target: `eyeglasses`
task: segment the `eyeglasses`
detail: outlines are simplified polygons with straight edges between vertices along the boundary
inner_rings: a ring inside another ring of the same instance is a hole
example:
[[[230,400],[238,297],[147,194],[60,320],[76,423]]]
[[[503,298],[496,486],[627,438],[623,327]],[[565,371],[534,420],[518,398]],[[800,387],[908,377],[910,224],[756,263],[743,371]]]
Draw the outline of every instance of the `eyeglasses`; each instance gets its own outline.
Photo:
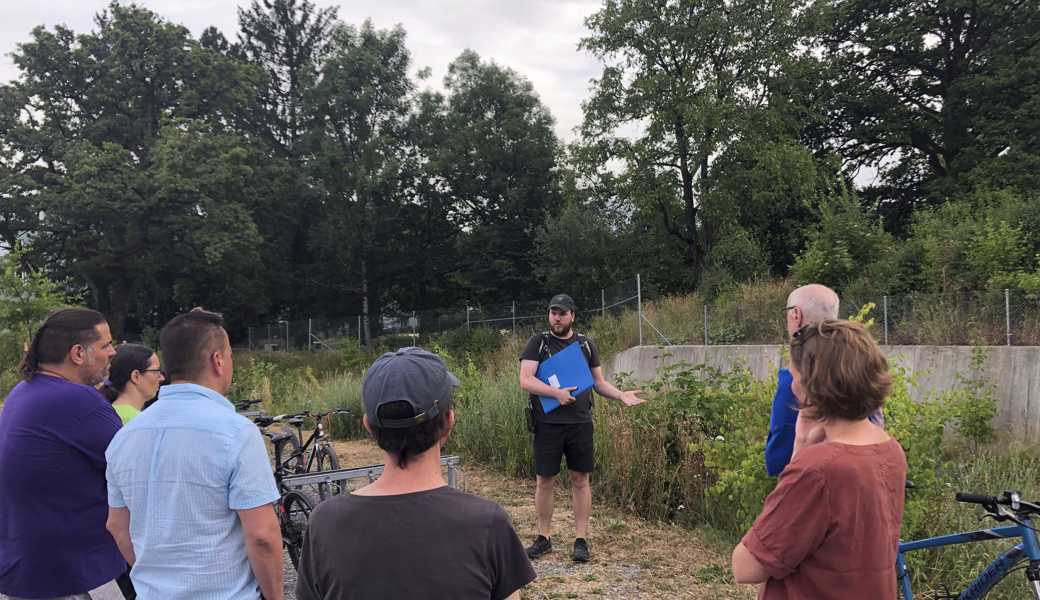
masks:
[[[793,305],[791,306],[787,306],[782,309],[782,312],[786,314],[787,311],[792,310],[799,307]]]
[[[142,369],[137,371],[141,373],[155,372],[159,373],[163,373],[163,370],[159,368],[155,369]]]

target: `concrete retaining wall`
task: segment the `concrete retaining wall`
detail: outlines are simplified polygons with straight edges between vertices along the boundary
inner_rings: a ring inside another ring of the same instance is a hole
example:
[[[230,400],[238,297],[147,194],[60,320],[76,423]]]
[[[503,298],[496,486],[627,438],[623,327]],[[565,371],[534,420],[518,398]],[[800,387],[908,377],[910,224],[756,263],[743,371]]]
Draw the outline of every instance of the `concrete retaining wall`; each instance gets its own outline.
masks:
[[[1040,442],[1040,347],[985,347],[985,373],[996,386],[998,403],[997,427],[1008,431],[1018,439]],[[757,378],[774,379],[781,356],[781,346],[750,346],[643,346],[629,349],[616,355],[612,364],[605,365],[608,373],[627,373],[638,382],[653,379],[661,367],[678,362],[709,365],[726,371],[739,362],[747,366]],[[964,346],[883,346],[883,350],[890,359],[908,369],[918,384],[912,393],[917,398],[930,391],[941,392],[957,385],[957,375],[970,373],[973,348]]]

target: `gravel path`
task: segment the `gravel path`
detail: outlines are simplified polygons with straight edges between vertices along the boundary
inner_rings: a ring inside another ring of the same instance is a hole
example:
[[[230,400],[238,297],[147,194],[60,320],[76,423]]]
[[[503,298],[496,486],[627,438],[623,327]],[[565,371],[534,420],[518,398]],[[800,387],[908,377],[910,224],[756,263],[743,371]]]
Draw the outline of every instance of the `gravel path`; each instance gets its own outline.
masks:
[[[283,576],[285,600],[296,600],[295,588],[297,577],[295,569],[293,568],[287,552],[283,552],[284,566],[284,572]]]

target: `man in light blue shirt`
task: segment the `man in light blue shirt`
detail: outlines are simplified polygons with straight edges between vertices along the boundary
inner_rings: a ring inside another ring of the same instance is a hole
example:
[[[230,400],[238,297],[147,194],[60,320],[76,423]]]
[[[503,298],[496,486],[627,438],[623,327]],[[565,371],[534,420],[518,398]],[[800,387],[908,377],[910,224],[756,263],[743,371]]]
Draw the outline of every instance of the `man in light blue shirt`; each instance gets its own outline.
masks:
[[[106,451],[109,512],[108,527],[132,569],[131,578],[140,598],[170,600],[234,600],[282,600],[282,543],[277,517],[271,505],[279,496],[262,436],[252,422],[236,413],[233,406],[224,396],[231,384],[233,365],[230,345],[220,315],[197,309],[172,319],[161,332],[160,344],[171,384],[161,389],[158,402],[119,431]]]

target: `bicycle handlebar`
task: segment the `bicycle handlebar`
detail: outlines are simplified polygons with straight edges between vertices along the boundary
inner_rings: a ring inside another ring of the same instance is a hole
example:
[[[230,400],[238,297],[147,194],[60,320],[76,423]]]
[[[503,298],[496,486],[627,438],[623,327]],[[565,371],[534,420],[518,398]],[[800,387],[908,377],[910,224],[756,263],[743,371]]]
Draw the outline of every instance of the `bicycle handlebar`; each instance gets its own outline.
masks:
[[[979,504],[984,506],[989,505],[995,505],[999,503],[997,497],[962,492],[958,492],[955,497],[957,502]]]
[[[280,422],[311,417],[319,419],[335,414],[354,414],[353,410],[349,409],[332,409],[326,411],[314,413],[308,411],[304,411],[296,413],[276,415],[275,416],[263,415],[255,417],[252,421],[259,426],[264,427],[268,426],[276,422]]]
[[[1019,492],[1013,491],[1005,491],[1003,495],[998,497],[962,492],[958,492],[955,497],[958,502],[980,504],[992,515],[1000,519],[1009,514],[1013,514],[1019,517],[1029,517],[1033,515],[1040,515],[1040,504],[1029,502],[1021,499]],[[1008,512],[1000,513],[999,505],[1012,509]]]

